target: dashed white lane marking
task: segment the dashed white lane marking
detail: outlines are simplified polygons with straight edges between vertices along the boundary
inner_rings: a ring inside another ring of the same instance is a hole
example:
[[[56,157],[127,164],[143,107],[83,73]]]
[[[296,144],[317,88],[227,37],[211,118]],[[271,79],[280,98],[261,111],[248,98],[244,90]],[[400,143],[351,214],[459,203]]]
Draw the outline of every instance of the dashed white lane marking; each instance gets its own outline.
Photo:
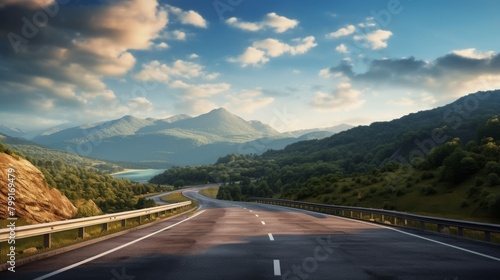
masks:
[[[114,252],[131,245],[145,239],[178,225],[196,217],[205,212],[204,210],[192,216],[180,221],[176,223],[159,230],[137,239],[132,241],[110,250],[104,252],[95,256],[86,259],[71,265],[65,267],[34,279],[35,280],[40,280],[48,278],[66,271],[99,258]]]
[[[274,237],[273,237],[272,233],[268,233],[268,234],[270,241],[274,241]]]
[[[274,269],[274,275],[277,276],[281,276],[280,260],[275,259],[274,261],[273,259]]]
[[[264,221],[261,221],[262,225],[266,225]]]
[[[256,214],[255,216],[258,217],[260,216]]]

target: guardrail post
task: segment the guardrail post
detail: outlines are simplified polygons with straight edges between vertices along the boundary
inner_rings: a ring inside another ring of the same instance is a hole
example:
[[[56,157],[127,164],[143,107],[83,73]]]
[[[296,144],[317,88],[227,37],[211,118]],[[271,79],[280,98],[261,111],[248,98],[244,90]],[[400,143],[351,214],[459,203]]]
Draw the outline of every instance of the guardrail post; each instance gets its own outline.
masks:
[[[462,227],[458,227],[458,236],[462,237],[463,235],[463,228]]]
[[[84,239],[85,237],[85,227],[80,227],[82,228],[78,228],[78,238]]]
[[[44,248],[50,248],[51,246],[51,233],[46,233],[48,234],[44,234],[44,245],[43,243]]]
[[[485,231],[484,234],[485,232],[485,241],[487,242],[491,242],[491,235],[489,231]]]
[[[108,231],[109,227],[109,223],[104,223],[102,226],[102,231],[105,232],[103,231]]]
[[[425,222],[421,221],[420,222],[420,228],[423,230],[425,230]]]
[[[124,229],[127,225],[127,219],[123,219],[121,222],[122,229],[123,227]]]

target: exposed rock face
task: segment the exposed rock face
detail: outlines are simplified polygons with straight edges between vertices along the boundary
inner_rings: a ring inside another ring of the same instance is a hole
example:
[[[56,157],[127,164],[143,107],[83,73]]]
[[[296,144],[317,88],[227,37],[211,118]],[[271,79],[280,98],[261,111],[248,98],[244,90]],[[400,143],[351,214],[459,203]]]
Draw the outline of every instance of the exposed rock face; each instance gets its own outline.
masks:
[[[58,190],[49,188],[42,173],[28,161],[21,158],[17,159],[4,153],[0,153],[0,218],[4,219],[8,217],[7,209],[8,189],[8,169],[13,168],[16,173],[12,173],[15,177],[15,204],[16,216],[24,218],[29,222],[34,223],[42,223],[69,219],[77,214],[77,208],[71,203],[67,197],[61,194]]]

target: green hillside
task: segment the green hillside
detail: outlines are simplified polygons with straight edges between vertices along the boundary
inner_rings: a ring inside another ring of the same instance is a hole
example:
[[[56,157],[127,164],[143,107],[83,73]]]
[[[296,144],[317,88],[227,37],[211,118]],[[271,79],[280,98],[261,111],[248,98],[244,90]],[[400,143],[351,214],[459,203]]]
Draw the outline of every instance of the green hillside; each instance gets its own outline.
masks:
[[[159,183],[179,181],[185,184],[207,182],[220,182],[241,181],[240,185],[220,188],[220,197],[227,199],[240,199],[246,196],[266,196],[347,205],[393,209],[433,215],[477,220],[500,221],[500,169],[500,124],[496,116],[500,115],[500,90],[469,95],[443,107],[411,114],[396,120],[357,127],[337,134],[325,139],[294,143],[281,150],[268,151],[261,156],[227,155],[213,165],[185,168],[175,168],[157,176],[150,182]]]

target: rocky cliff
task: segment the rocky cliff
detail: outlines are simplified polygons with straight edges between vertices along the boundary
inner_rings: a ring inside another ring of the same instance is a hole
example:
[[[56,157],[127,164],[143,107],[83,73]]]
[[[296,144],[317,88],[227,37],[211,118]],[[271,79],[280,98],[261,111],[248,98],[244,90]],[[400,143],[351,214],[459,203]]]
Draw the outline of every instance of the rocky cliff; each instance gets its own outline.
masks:
[[[12,173],[15,177],[15,204],[14,206],[17,216],[25,219],[31,223],[41,223],[69,219],[73,217],[77,214],[77,208],[71,203],[67,197],[61,194],[58,190],[49,188],[42,173],[28,161],[22,158],[18,158],[4,153],[0,153],[0,218],[4,219],[8,217],[7,208],[7,200],[9,195],[8,180],[9,167],[16,171]]]

